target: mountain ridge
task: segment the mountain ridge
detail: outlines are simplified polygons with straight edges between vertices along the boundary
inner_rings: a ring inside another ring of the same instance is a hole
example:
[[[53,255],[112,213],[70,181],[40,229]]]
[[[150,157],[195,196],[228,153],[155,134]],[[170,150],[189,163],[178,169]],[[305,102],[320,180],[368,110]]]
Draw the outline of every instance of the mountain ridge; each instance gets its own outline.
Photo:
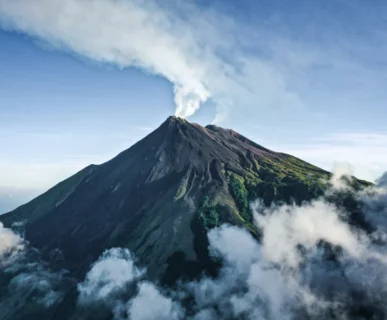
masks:
[[[112,159],[102,164],[88,166],[31,201],[10,212],[0,216],[0,222],[22,236],[26,245],[26,268],[33,267],[37,275],[42,274],[64,295],[50,307],[42,308],[33,302],[37,293],[34,285],[19,296],[17,292],[7,295],[7,289],[13,280],[7,272],[0,269],[0,308],[8,310],[0,319],[37,319],[48,318],[53,320],[82,319],[94,319],[94,310],[79,310],[77,284],[84,280],[90,269],[104,252],[117,249],[133,254],[138,264],[147,269],[146,278],[169,289],[182,282],[198,279],[203,275],[214,277],[221,271],[221,262],[209,255],[209,231],[226,224],[236,226],[248,231],[251,236],[257,240],[261,238],[261,231],[254,222],[250,202],[260,198],[267,207],[275,202],[300,204],[323,196],[329,185],[330,173],[290,155],[269,150],[232,130],[210,125],[205,127],[177,117],[170,117],[155,130],[138,142]],[[353,210],[353,222],[367,230],[368,226],[352,197],[339,197],[340,202]],[[97,316],[102,319],[112,319],[111,314],[105,312]],[[353,185],[358,187],[368,184],[354,178]]]
[[[26,238],[33,246],[48,253],[56,248],[62,251],[65,260],[57,263],[81,279],[91,263],[107,248],[118,246],[128,248],[138,256],[143,264],[148,266],[149,276],[159,279],[168,279],[173,282],[175,277],[166,274],[169,269],[174,269],[170,262],[179,255],[179,263],[190,263],[193,271],[197,273],[208,265],[206,231],[222,223],[227,223],[248,228],[253,234],[259,234],[252,222],[249,201],[261,197],[267,205],[275,201],[304,201],[320,196],[324,191],[322,180],[329,180],[330,173],[290,155],[269,150],[234,131],[211,125],[204,127],[180,118],[171,116],[146,137],[112,159],[100,165],[90,165],[28,203],[0,217],[0,221],[8,228],[16,222],[24,222],[23,232]]]

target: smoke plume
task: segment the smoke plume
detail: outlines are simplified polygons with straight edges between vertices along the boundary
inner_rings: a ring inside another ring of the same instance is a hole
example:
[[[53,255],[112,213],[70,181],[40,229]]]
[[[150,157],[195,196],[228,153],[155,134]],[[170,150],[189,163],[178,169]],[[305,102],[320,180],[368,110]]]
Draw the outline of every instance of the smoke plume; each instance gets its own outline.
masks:
[[[235,23],[231,18],[214,11],[200,8],[190,1],[169,1],[167,5],[160,1],[118,0],[34,0],[0,0],[0,27],[7,30],[21,32],[38,39],[47,47],[53,47],[99,63],[112,65],[122,68],[134,67],[156,75],[160,75],[172,83],[174,88],[175,114],[181,117],[187,117],[195,113],[205,101],[211,98],[217,105],[216,123],[226,118],[228,106],[238,103],[256,108],[258,102],[264,106],[292,106],[301,104],[299,97],[288,89],[287,80],[278,67],[244,52]]]

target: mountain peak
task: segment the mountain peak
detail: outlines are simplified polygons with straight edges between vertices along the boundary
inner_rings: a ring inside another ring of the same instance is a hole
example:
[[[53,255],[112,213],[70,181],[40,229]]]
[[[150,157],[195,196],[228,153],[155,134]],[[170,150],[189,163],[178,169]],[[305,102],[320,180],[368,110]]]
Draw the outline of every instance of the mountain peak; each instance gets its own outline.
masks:
[[[168,124],[173,123],[188,123],[188,121],[181,117],[180,117],[173,115],[171,116],[170,116],[163,122]]]
[[[171,115],[161,126],[130,148],[104,164],[86,169],[59,184],[31,202],[11,212],[0,217],[6,228],[16,222],[25,221],[25,232],[27,240],[35,247],[50,251],[59,248],[64,254],[64,267],[77,277],[82,278],[89,265],[105,250],[112,247],[124,247],[133,251],[148,268],[149,275],[154,278],[171,280],[171,271],[183,272],[185,264],[190,272],[202,270],[208,262],[206,231],[224,222],[245,227],[253,233],[257,233],[252,224],[252,217],[248,204],[250,200],[262,197],[267,204],[275,200],[288,201],[291,197],[301,201],[310,199],[321,192],[321,179],[329,177],[327,172],[291,156],[268,150],[231,130],[212,125],[205,127]],[[183,253],[183,259],[175,262],[174,257],[178,252]],[[183,265],[178,269],[174,262]]]

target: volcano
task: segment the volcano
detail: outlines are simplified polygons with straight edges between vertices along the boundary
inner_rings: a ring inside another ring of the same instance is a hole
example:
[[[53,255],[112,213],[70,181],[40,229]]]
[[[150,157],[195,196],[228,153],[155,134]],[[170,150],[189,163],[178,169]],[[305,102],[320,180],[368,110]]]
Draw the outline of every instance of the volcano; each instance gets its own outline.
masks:
[[[192,279],[204,273],[216,275],[218,264],[209,257],[207,231],[224,223],[243,228],[256,238],[260,238],[260,232],[255,225],[249,203],[259,198],[267,205],[277,201],[299,203],[319,197],[324,193],[330,173],[290,155],[269,150],[232,130],[211,125],[204,127],[177,117],[169,117],[161,126],[143,139],[111,160],[101,165],[91,165],[65,180],[30,202],[0,217],[4,227],[11,228],[23,235],[29,245],[41,254],[41,258],[52,268],[59,270],[67,270],[74,281],[68,284],[66,297],[61,305],[49,314],[36,313],[36,318],[68,319],[76,300],[76,282],[83,280],[90,267],[105,250],[116,247],[129,249],[147,269],[148,278],[170,287],[180,280]],[[5,313],[2,319],[33,319],[33,311],[27,311],[22,304],[16,315]],[[19,304],[20,297],[13,297],[2,298],[1,308]],[[6,274],[0,275],[0,282],[8,283]],[[356,184],[367,185],[364,181],[353,179]]]
[[[204,127],[177,117],[169,117],[160,127],[140,141],[111,160],[101,165],[90,165],[37,198],[11,212],[0,217],[5,227],[23,223],[25,238],[35,247],[47,252],[58,248],[63,254],[63,266],[80,279],[92,263],[106,248],[123,247],[130,249],[148,268],[149,276],[170,282],[183,275],[172,271],[187,263],[186,272],[199,272],[206,264],[206,231],[222,223],[228,223],[248,228],[254,234],[258,233],[253,224],[249,204],[250,199],[262,198],[268,204],[275,200],[300,202],[319,196],[323,191],[323,180],[329,179],[329,173],[295,157],[266,149],[234,131],[211,125]]]

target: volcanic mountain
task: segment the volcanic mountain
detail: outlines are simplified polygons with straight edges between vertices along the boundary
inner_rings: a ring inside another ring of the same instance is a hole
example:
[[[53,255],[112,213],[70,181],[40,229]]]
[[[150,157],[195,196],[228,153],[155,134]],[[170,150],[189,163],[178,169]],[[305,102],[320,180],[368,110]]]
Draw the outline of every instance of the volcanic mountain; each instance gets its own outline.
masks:
[[[207,231],[223,223],[227,223],[245,228],[257,239],[261,234],[254,224],[249,202],[261,198],[267,206],[276,201],[300,203],[322,195],[331,174],[293,156],[268,150],[234,131],[211,125],[204,127],[177,117],[169,117],[160,127],[140,141],[111,160],[101,165],[91,165],[87,167],[30,202],[0,217],[4,227],[12,228],[23,235],[27,242],[41,254],[45,261],[58,270],[67,269],[73,279],[82,280],[93,262],[107,249],[116,247],[127,248],[137,256],[140,264],[146,266],[149,278],[171,286],[179,279],[192,278],[204,272],[215,273],[218,265],[208,255]],[[71,303],[75,302],[74,285],[69,285],[70,304],[65,301],[62,309],[71,310]],[[18,303],[20,297],[10,300],[7,296],[6,305]],[[51,314],[54,319],[68,319],[62,315],[57,318]],[[355,179],[356,183],[366,183]],[[24,319],[22,312],[19,319]]]
[[[82,278],[90,265],[106,248],[117,247],[129,248],[147,268],[150,276],[170,282],[183,275],[176,271],[185,264],[184,272],[200,272],[206,264],[206,231],[224,222],[245,227],[258,236],[258,232],[252,223],[249,200],[261,198],[268,204],[275,200],[299,202],[312,199],[323,193],[323,180],[329,179],[330,173],[287,154],[273,152],[230,130],[211,125],[204,127],[177,117],[169,117],[160,127],[140,141],[111,160],[101,165],[91,165],[64,181],[30,202],[0,217],[0,221],[7,227],[22,223],[25,237],[31,245],[47,253],[58,248],[63,254],[63,266],[76,276]]]

